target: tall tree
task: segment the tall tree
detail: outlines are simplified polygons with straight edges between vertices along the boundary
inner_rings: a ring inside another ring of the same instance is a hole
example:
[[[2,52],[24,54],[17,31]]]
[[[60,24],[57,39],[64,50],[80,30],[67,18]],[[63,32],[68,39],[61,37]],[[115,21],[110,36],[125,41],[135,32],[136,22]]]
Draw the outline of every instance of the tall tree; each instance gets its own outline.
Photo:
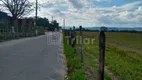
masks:
[[[32,3],[29,2],[29,0],[0,0],[3,4],[3,8],[4,6],[11,14],[13,18],[14,19],[15,19],[24,15],[28,13],[26,12],[30,13],[28,12],[32,10],[31,5],[32,7]]]

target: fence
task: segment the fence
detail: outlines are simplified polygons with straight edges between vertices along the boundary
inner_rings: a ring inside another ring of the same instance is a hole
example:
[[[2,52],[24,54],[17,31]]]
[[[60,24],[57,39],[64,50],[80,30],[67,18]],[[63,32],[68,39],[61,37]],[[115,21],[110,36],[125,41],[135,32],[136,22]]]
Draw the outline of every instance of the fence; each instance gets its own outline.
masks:
[[[79,47],[80,59],[81,62],[84,63],[84,59],[83,44],[83,30],[82,26],[79,26],[79,35],[78,33],[79,37],[79,45],[77,43],[77,37],[76,39],[77,35],[76,36],[77,32],[75,29],[75,27],[69,29],[71,30],[65,30],[64,33],[65,36],[68,37],[68,42],[71,47],[74,48],[74,54],[77,54],[77,46],[76,48],[77,44]],[[100,33],[99,40],[99,61],[98,59],[99,64],[98,75],[98,80],[104,80],[104,71],[105,57],[105,34],[103,29]]]
[[[32,20],[31,20],[18,19],[14,21],[14,23],[11,22],[11,20],[7,20],[7,21],[0,22],[0,43],[2,41],[14,39],[23,37],[27,37],[36,36],[35,31],[34,21]],[[40,28],[38,28],[38,31],[39,35],[44,34],[44,29]],[[13,28],[12,23],[14,26]]]

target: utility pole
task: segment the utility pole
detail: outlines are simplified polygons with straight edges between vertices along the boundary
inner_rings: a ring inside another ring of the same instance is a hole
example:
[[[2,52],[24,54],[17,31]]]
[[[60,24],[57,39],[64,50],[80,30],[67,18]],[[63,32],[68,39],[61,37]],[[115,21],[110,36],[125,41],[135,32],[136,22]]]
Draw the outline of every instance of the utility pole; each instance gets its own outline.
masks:
[[[38,32],[37,27],[38,29],[37,24],[37,20],[38,8],[38,0],[36,0],[36,11],[35,16],[36,14],[35,18],[35,22],[36,32],[35,30],[37,36]]]
[[[65,30],[65,18],[63,18],[63,26]]]
[[[37,22],[37,16],[38,12],[37,14],[38,10],[38,0],[36,0],[36,24]]]
[[[48,15],[52,18],[51,22],[53,22],[55,16],[52,15],[47,13],[47,15]]]
[[[54,18],[52,15],[52,21],[53,23],[53,18]]]

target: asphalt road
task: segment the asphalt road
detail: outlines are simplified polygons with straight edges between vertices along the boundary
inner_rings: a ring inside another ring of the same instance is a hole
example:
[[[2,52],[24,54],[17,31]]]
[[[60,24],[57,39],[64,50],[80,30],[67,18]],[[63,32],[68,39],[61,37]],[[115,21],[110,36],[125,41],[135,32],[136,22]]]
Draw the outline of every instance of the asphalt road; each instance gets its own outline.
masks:
[[[61,33],[57,32],[52,32],[54,33],[49,32],[51,33],[46,33],[46,35],[35,37],[9,41],[1,43],[0,44],[0,80],[64,80],[64,76],[66,71],[65,68],[65,59],[62,50],[63,49],[62,44],[62,37]]]

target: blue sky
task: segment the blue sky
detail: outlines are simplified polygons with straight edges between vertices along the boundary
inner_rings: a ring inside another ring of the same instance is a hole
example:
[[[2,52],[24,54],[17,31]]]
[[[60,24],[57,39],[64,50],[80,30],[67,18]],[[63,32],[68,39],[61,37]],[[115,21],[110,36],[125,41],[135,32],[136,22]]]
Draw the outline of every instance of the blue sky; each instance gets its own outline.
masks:
[[[98,27],[102,26],[113,27],[142,27],[142,0],[39,0],[40,5],[40,9],[38,13],[38,16],[50,18],[48,19],[51,20],[51,15],[55,16],[54,20],[55,19],[59,22],[62,27],[63,23],[63,18],[67,19],[66,20],[66,26],[77,26],[81,25],[87,27],[93,27],[98,26]],[[33,13],[32,13],[31,16],[35,14]],[[34,1],[36,0],[33,0]]]

